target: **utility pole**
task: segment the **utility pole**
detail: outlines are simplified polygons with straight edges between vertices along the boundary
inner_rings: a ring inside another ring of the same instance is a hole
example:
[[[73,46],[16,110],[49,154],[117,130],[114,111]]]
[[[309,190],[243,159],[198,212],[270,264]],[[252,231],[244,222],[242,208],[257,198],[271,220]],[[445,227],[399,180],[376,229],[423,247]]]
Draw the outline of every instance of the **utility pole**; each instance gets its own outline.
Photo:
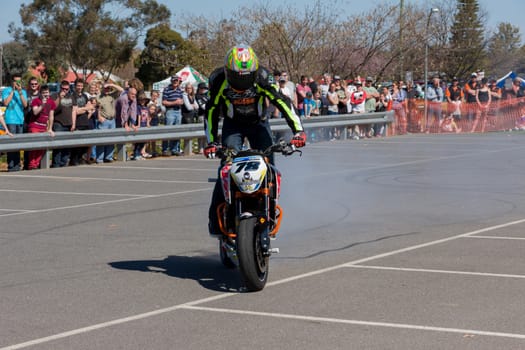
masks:
[[[427,125],[428,113],[427,91],[428,89],[428,62],[429,40],[429,27],[432,14],[439,12],[439,8],[431,8],[428,14],[425,32],[425,46],[424,69],[424,117],[425,129]]]
[[[405,80],[404,63],[403,40],[403,36],[404,18],[404,0],[400,0],[399,22],[399,51],[400,49],[399,57],[400,80]]]
[[[0,87],[3,86],[3,45],[0,44]]]

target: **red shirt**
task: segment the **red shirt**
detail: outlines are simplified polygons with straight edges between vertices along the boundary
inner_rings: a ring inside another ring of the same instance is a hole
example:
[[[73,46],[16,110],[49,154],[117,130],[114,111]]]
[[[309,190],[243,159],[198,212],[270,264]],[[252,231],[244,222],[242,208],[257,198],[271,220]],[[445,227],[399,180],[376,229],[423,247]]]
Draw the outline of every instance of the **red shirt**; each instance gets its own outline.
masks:
[[[32,115],[29,122],[28,127],[38,132],[43,132],[47,131],[48,125],[49,116],[51,111],[56,109],[56,104],[54,100],[50,98],[48,98],[41,111],[38,115]],[[31,107],[40,106],[43,104],[41,97],[37,97],[31,102]]]

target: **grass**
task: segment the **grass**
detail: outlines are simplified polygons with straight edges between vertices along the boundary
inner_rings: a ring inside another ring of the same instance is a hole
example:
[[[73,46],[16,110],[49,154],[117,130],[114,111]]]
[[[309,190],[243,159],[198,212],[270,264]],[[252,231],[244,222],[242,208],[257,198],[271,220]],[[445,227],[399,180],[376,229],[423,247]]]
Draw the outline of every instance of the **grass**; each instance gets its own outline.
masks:
[[[7,161],[6,159],[7,157],[5,153],[1,153],[0,156],[0,171],[7,171]]]

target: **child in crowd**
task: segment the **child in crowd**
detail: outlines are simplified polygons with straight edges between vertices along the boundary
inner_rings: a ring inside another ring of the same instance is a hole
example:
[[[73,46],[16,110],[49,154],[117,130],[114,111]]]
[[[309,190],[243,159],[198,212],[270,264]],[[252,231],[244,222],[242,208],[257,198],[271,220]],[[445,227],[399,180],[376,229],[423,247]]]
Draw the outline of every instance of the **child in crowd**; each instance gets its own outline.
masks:
[[[310,118],[312,114],[312,112],[316,107],[316,103],[314,99],[311,91],[306,91],[306,96],[303,101],[304,117],[306,118]]]
[[[5,122],[4,115],[5,111],[5,107],[0,107],[0,136],[2,135],[6,135],[13,136],[13,134],[9,131]]]
[[[313,97],[314,107],[313,107],[311,112],[311,116],[317,116],[321,115],[322,101],[321,97],[321,93],[318,89],[314,94]]]
[[[454,119],[454,113],[452,113],[444,118],[440,123],[440,125],[441,131],[446,132],[453,132],[460,133],[462,129],[458,127]]]
[[[148,105],[150,101],[144,92],[141,92],[137,98],[138,103],[137,106],[137,114],[138,116],[137,125],[139,128],[148,127],[150,126],[151,117],[150,112]],[[146,142],[135,143],[134,154],[134,160],[140,160],[146,158],[150,158],[153,156],[146,152]]]
[[[147,106],[149,114],[149,125],[147,126],[158,126],[159,124],[159,115],[158,106],[153,102],[149,102]],[[149,155],[150,153],[152,157],[157,157],[158,153],[156,149],[156,143],[155,141],[151,141],[148,145],[149,151]],[[148,152],[145,152],[145,154],[148,154]]]

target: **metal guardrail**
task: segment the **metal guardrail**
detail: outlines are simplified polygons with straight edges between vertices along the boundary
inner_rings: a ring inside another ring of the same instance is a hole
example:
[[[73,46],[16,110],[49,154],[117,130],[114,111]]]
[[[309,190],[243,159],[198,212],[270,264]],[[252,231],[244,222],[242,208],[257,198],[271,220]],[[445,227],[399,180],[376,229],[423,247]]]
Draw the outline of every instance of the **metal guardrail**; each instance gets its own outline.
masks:
[[[127,131],[121,128],[117,129],[103,129],[68,132],[55,132],[55,136],[51,137],[48,133],[17,134],[12,137],[6,136],[0,137],[0,152],[6,152],[22,150],[26,151],[38,149],[45,149],[46,153],[41,164],[42,168],[48,168],[50,156],[52,149],[111,144],[117,145],[117,156],[119,160],[126,161],[126,151],[124,145],[133,143],[175,139],[185,140],[185,154],[192,154],[192,140],[206,137],[205,136],[202,124],[187,124],[183,125],[161,126],[146,128],[141,128],[136,131]],[[356,125],[367,125],[379,123],[391,123],[394,119],[393,111],[380,113],[335,115],[325,116],[318,116],[302,120],[305,130],[318,128],[335,127],[346,127]],[[290,129],[284,119],[271,119],[270,122],[272,131],[286,131]],[[342,132],[342,138],[347,138],[347,132]]]

